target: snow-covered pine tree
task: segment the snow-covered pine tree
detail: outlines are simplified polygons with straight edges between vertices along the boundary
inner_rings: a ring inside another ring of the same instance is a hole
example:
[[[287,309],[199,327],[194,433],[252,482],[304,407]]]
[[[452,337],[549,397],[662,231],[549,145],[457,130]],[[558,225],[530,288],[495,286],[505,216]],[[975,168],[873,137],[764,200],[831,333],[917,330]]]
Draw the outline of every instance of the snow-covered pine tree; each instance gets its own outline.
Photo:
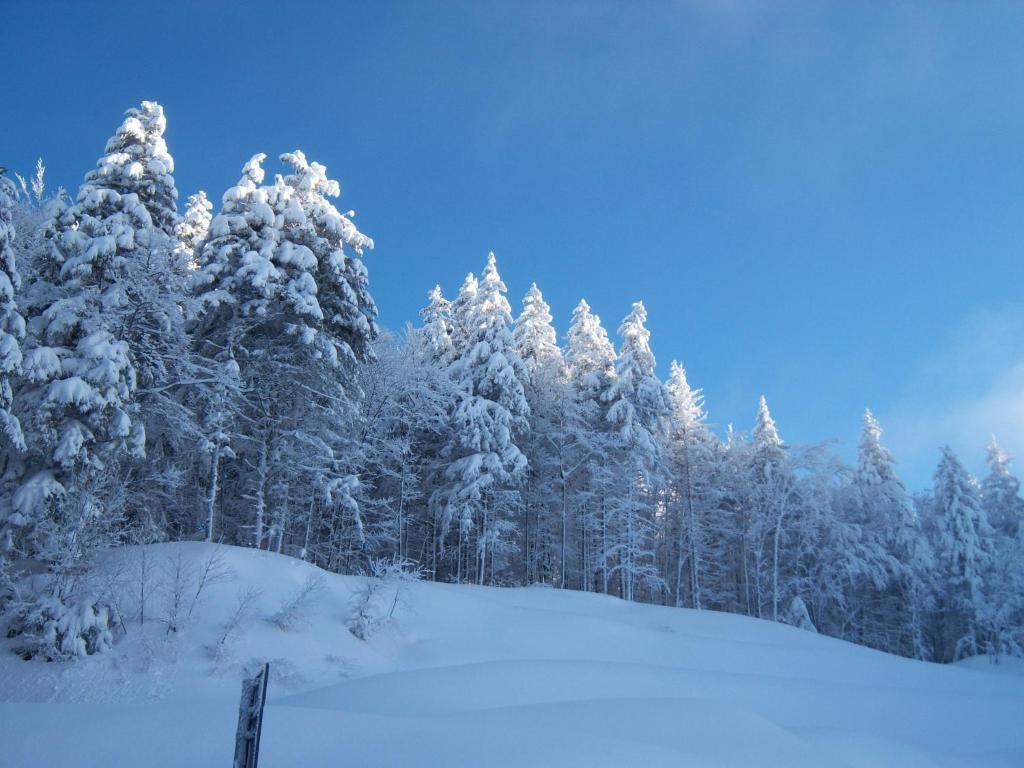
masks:
[[[567,339],[565,355],[569,381],[564,413],[563,433],[565,442],[563,480],[576,522],[574,528],[580,588],[586,591],[599,589],[607,593],[610,585],[609,561],[603,554],[609,548],[607,518],[607,492],[615,482],[614,471],[608,461],[614,437],[611,425],[607,419],[608,391],[615,377],[615,351],[601,322],[585,300],[581,300],[573,312]]]
[[[199,191],[188,198],[185,212],[178,224],[176,230],[177,244],[176,253],[180,262],[192,270],[199,266],[195,260],[196,251],[207,236],[212,219],[212,204],[208,199],[204,191]]]
[[[359,371],[362,400],[363,467],[360,478],[366,487],[368,517],[378,516],[380,528],[386,532],[381,542],[390,549],[376,553],[403,562],[414,561],[429,574],[434,575],[436,568],[434,520],[425,501],[434,488],[444,466],[439,454],[448,437],[449,419],[454,403],[455,391],[447,370],[434,359],[431,347],[422,337],[422,329],[410,329],[403,345],[384,333],[375,344],[375,359],[360,366]]]
[[[513,336],[516,349],[529,373],[542,370],[547,367],[560,364],[562,355],[557,343],[557,335],[552,324],[553,320],[550,309],[537,285],[533,283],[523,298],[522,311],[515,321]]]
[[[192,458],[203,439],[196,415],[193,382],[211,379],[211,372],[192,352],[185,319],[193,312],[189,283],[191,263],[181,252],[182,221],[176,210],[177,192],[173,175],[174,163],[164,140],[166,121],[162,107],[154,102],[144,102],[139,109],[129,110],[125,122],[107,145],[107,153],[91,176],[94,185],[106,184],[123,196],[135,194],[150,215],[152,227],[137,240],[135,256],[125,260],[121,271],[119,304],[108,309],[117,314],[118,338],[128,343],[129,357],[137,378],[136,402],[140,426],[145,435],[146,461],[135,465],[125,501],[136,540],[191,535],[199,497],[197,480],[190,475]],[[187,228],[198,238],[193,212]]]
[[[517,442],[528,429],[529,408],[522,383],[529,377],[517,353],[511,331],[511,309],[505,296],[507,289],[498,272],[492,252],[478,284],[468,278],[456,304],[455,323],[458,340],[451,372],[458,389],[458,401],[452,416],[452,443],[445,452],[450,462],[445,472],[446,484],[436,492],[435,506],[442,510],[440,530],[443,534],[454,523],[459,526],[454,579],[465,580],[472,565],[477,583],[490,583],[508,567],[507,556],[513,552],[516,527],[513,515],[519,504],[519,488],[528,464]],[[472,564],[468,558],[470,542],[474,542]]]
[[[779,606],[783,598],[782,569],[785,556],[783,539],[788,516],[794,509],[795,477],[789,463],[788,456],[768,407],[766,398],[761,395],[751,442],[751,480],[753,505],[748,531],[752,560],[750,567],[754,582],[754,593],[756,597],[757,616],[778,620]]]
[[[565,357],[570,370],[570,376],[573,381],[582,383],[591,378],[602,378],[609,383],[614,377],[616,354],[608,335],[601,323],[600,317],[592,312],[589,304],[582,298],[572,314],[571,322],[567,337],[567,345]],[[594,386],[595,390],[603,391],[604,387]]]
[[[140,420],[131,418],[135,412],[136,368],[127,338],[133,333],[125,322],[136,316],[132,292],[144,287],[128,277],[133,266],[165,247],[177,222],[172,161],[163,138],[166,122],[160,104],[144,101],[140,108],[128,110],[124,122],[109,141],[96,169],[88,173],[73,205],[58,200],[45,235],[50,244],[50,259],[42,266],[29,317],[32,343],[23,360],[26,377],[36,386],[26,399],[36,418],[34,433],[40,438],[27,465],[30,471],[24,487],[15,498],[15,507],[30,518],[46,499],[67,492],[62,479],[72,474],[97,472],[122,455],[141,455],[145,444]]]
[[[18,196],[15,184],[0,171],[0,430],[7,447],[20,452],[26,448],[20,422],[11,410],[13,397],[11,379],[20,372],[22,360],[21,344],[25,334],[25,322],[18,309],[15,294],[22,285],[17,265],[14,247],[16,233],[14,223],[14,211]]]
[[[837,518],[833,501],[838,478],[843,471],[840,463],[826,445],[789,447],[783,444],[766,402],[762,395],[748,455],[751,511],[747,521],[752,559],[749,569],[753,576],[757,615],[778,621],[783,607],[799,596],[807,607],[816,626],[825,627],[826,608],[842,598],[845,582],[842,577],[849,565],[846,545],[852,539],[851,532]]]
[[[936,552],[941,570],[940,591],[935,643],[936,655],[940,661],[953,661],[982,652],[983,629],[980,622],[985,613],[983,575],[990,564],[986,539],[989,532],[982,510],[979,489],[949,446],[942,448],[942,457],[935,474],[935,511],[937,516],[936,537]]]
[[[607,397],[610,404],[608,418],[625,442],[636,448],[636,466],[649,474],[654,468],[660,455],[657,437],[669,412],[667,397],[663,386],[654,373],[655,360],[649,344],[650,334],[646,327],[647,314],[643,302],[636,302],[620,326],[619,333],[622,342],[616,365],[616,376],[609,390]]]
[[[355,366],[372,357],[376,309],[367,287],[367,273],[360,257],[373,241],[358,231],[348,215],[340,214],[328,198],[340,194],[338,183],[328,178],[324,166],[308,162],[300,151],[281,155],[294,172],[276,178],[273,187],[261,187],[263,155],[257,155],[244,167],[242,181],[225,195],[224,208],[211,224],[210,235],[200,254],[196,284],[201,311],[195,329],[197,345],[212,359],[237,363],[241,386],[248,394],[235,406],[248,426],[245,442],[235,445],[232,474],[238,484],[237,495],[250,502],[250,521],[235,519],[236,531],[255,546],[283,551],[286,545],[310,553],[318,563],[336,568],[360,556],[369,534],[360,515],[357,430],[359,392]]]
[[[327,178],[325,166],[315,162],[309,164],[301,150],[281,155],[281,161],[292,167],[293,173],[276,179],[270,198],[284,233],[276,260],[285,273],[284,297],[294,317],[284,330],[313,348],[317,357],[323,357],[330,366],[351,370],[358,362],[372,357],[372,342],[377,333],[377,308],[368,289],[368,274],[362,257],[365,250],[373,250],[373,240],[358,231],[351,219],[355,213],[341,214],[327,198],[340,196],[339,182]]]
[[[751,436],[753,445],[758,456],[755,460],[755,466],[760,473],[766,474],[772,471],[782,463],[785,455],[783,444],[773,417],[770,412],[765,395],[761,395],[759,400],[755,423]]]
[[[1020,481],[1014,476],[1009,467],[1012,457],[1000,447],[993,436],[987,448],[986,457],[990,472],[983,481],[981,487],[983,508],[988,522],[995,530],[1004,536],[1011,538],[1017,537],[1024,519],[1024,501],[1020,494]]]
[[[233,446],[237,441],[232,426],[245,409],[241,371],[237,358],[248,361],[259,346],[254,342],[268,309],[278,275],[272,260],[280,236],[273,209],[269,206],[267,189],[261,186],[265,173],[262,167],[266,154],[256,154],[244,165],[240,181],[224,193],[220,212],[212,219],[206,239],[194,254],[196,269],[191,279],[196,312],[190,331],[194,350],[217,375],[195,388],[196,398],[205,441],[200,455],[205,463],[196,473],[206,478],[202,519],[196,520],[196,528],[211,540],[215,530],[229,541],[243,541],[238,527],[246,524],[238,503],[233,497],[225,509],[230,520],[217,521],[218,513],[225,506],[221,502],[221,459],[238,459]],[[248,492],[244,485],[247,476],[240,461],[231,466],[234,496]]]
[[[997,659],[1002,654],[1024,655],[1024,534],[1024,502],[1020,495],[1020,482],[1010,470],[1011,456],[1001,449],[993,436],[987,450],[987,461],[990,471],[981,484],[982,507],[985,518],[992,530],[992,564],[986,575],[986,610],[983,617],[988,643],[987,651]]]
[[[562,471],[566,464],[567,445],[564,437],[566,368],[553,325],[550,308],[534,282],[524,297],[522,311],[516,319],[513,334],[517,352],[527,371],[526,396],[530,410],[529,429],[523,444],[529,467],[522,492],[522,538],[525,582],[562,583],[562,567],[570,522],[567,517]]]
[[[307,508],[320,490],[323,509],[332,531],[330,554],[351,568],[373,550],[375,537],[387,535],[379,526],[367,524],[360,506],[359,468],[364,464],[363,447],[358,439],[360,389],[357,374],[358,365],[373,359],[373,341],[377,336],[377,309],[368,288],[368,275],[362,257],[375,244],[352,223],[353,211],[342,215],[327,198],[340,196],[339,182],[329,179],[324,165],[307,161],[301,150],[281,155],[281,161],[291,166],[293,172],[276,178],[270,199],[283,235],[275,260],[284,274],[284,335],[295,337],[305,349],[299,359],[302,396],[297,401],[289,394],[287,418],[270,425],[270,432],[278,436],[274,461],[288,466],[295,478],[279,473],[275,487],[272,534],[275,549],[280,552],[296,509]]]
[[[467,352],[475,331],[472,325],[474,321],[473,311],[479,287],[477,277],[471,272],[466,275],[455,300],[451,304],[451,328],[452,359],[458,358]]]
[[[198,301],[200,317],[196,330],[197,342],[209,355],[214,347],[226,349],[233,340],[230,331],[242,331],[235,327],[244,318],[258,317],[264,314],[278,276],[272,260],[279,236],[273,209],[269,206],[267,188],[260,186],[266,176],[262,164],[267,156],[260,153],[253,156],[243,167],[240,181],[224,193],[221,209],[211,222],[207,237],[197,255],[197,269],[192,279],[193,289]]]
[[[672,361],[666,389],[670,410],[669,430],[666,436],[669,465],[668,492],[670,525],[674,530],[674,601],[677,606],[702,607],[701,595],[708,555],[708,540],[707,519],[717,500],[712,486],[715,457],[714,439],[707,428],[701,390],[694,390],[688,382],[685,370],[678,361]]]
[[[710,546],[715,555],[715,561],[721,564],[723,572],[719,588],[720,594],[716,608],[747,615],[756,615],[756,600],[753,592],[754,580],[751,572],[754,519],[753,485],[751,473],[751,444],[749,439],[735,430],[733,425],[729,423],[717,463],[718,491],[722,495],[716,517],[716,533]]]
[[[419,337],[431,360],[443,365],[447,364],[451,359],[454,350],[452,338],[453,331],[452,310],[452,304],[443,296],[440,286],[436,285],[429,294],[429,304],[420,313],[423,320],[423,326],[419,333]]]
[[[48,656],[99,650],[105,643],[90,640],[91,633],[107,634],[108,628],[84,627],[65,620],[68,615],[82,616],[91,611],[111,622],[110,612],[84,590],[87,563],[94,549],[116,539],[125,490],[118,481],[123,461],[144,453],[145,436],[136,401],[137,371],[150,362],[143,344],[133,351],[131,343],[146,339],[148,331],[167,332],[167,327],[149,327],[148,301],[138,298],[151,287],[138,279],[139,267],[168,252],[177,218],[173,163],[162,137],[167,124],[160,105],[144,101],[139,109],[130,109],[93,171],[87,174],[73,205],[57,199],[44,235],[50,246],[27,303],[29,338],[22,365],[28,384],[21,392],[22,406],[32,419],[20,486],[12,498],[12,520],[23,529],[18,543],[26,556],[43,561],[50,576],[22,606],[15,630],[28,638],[45,638],[27,651]]]
[[[924,606],[921,588],[916,575],[923,569],[927,554],[921,547],[922,536],[903,483],[897,475],[893,456],[881,443],[882,429],[870,410],[866,409],[853,482],[855,508],[851,519],[859,533],[854,546],[845,551],[845,557],[855,561],[848,570],[854,584],[851,605],[859,615],[848,622],[854,633],[850,639],[884,650],[922,657],[924,653],[922,627]]]
[[[647,313],[642,302],[636,302],[618,330],[622,342],[616,366],[616,376],[606,394],[608,405],[607,419],[618,439],[615,458],[623,489],[609,500],[614,532],[612,548],[604,554],[615,562],[614,570],[619,577],[621,597],[628,600],[636,600],[639,588],[646,589],[648,594],[658,594],[665,586],[655,567],[654,541],[657,534],[654,510],[656,493],[663,478],[659,476],[660,440],[670,409],[663,383],[655,376],[655,359],[649,345],[650,332],[646,328]]]

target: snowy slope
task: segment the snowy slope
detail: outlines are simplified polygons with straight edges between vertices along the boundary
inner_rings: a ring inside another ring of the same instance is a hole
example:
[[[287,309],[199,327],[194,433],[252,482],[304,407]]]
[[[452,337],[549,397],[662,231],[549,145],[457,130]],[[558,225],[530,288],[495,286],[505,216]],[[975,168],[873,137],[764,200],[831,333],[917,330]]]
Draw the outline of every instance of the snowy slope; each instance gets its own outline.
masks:
[[[273,665],[260,766],[645,766],[1024,766],[1024,679],[1018,667],[972,664],[950,667],[908,661],[780,625],[734,616],[625,603],[617,599],[541,588],[500,589],[418,583],[404,585],[392,620],[379,624],[366,642],[353,636],[346,625],[368,581],[327,574],[308,611],[287,631],[268,621],[316,569],[296,560],[259,551],[221,548],[230,576],[208,589],[182,632],[168,636],[161,622],[131,623],[113,653],[72,665],[23,662],[6,652],[0,659],[0,766],[223,766],[230,765],[240,676],[264,659]],[[263,590],[229,650],[215,659],[210,650],[241,592],[254,585]],[[182,552],[195,573],[215,548],[198,543],[147,547],[148,564],[166,574]],[[141,549],[118,554],[128,604]],[[382,618],[394,603],[395,584],[380,586],[371,608]],[[164,593],[151,598],[150,615],[160,615]]]

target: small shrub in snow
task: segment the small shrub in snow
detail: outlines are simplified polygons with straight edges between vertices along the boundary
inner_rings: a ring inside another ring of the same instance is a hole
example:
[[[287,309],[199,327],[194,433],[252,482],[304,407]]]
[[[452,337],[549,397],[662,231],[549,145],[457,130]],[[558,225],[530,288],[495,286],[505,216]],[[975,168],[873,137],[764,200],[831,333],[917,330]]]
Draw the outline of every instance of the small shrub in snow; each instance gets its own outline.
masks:
[[[370,575],[385,581],[420,581],[424,576],[424,571],[418,564],[410,560],[394,557],[372,559],[370,563]]]
[[[262,595],[262,590],[252,585],[239,592],[234,608],[223,625],[215,641],[207,649],[214,660],[219,664],[225,659],[233,642],[237,639],[246,623],[251,619],[256,603]]]
[[[360,593],[350,618],[348,626],[353,635],[362,640],[367,640],[379,626],[392,619],[400,602],[404,584],[408,582],[420,580],[424,574],[416,564],[399,558],[382,558],[370,561],[370,569],[373,579],[367,581]]]
[[[182,550],[178,548],[173,556],[169,557],[164,565],[163,589],[165,598],[165,607],[163,620],[167,627],[167,634],[176,633],[192,615],[206,589],[228,577],[229,572],[224,563],[219,549],[216,549],[195,568],[189,563]]]
[[[277,612],[267,619],[273,624],[284,631],[290,630],[302,623],[323,587],[323,578],[321,574],[315,573],[309,575],[295,592],[285,601]]]
[[[85,597],[72,601],[64,601],[57,595],[45,593],[26,600],[14,600],[7,635],[19,639],[14,651],[26,659],[38,657],[51,661],[73,659],[108,650],[114,641],[113,633],[117,620],[116,613],[108,602],[98,597]]]
[[[817,629],[814,624],[805,603],[801,597],[798,595],[794,596],[782,618],[783,622],[795,627],[816,633]]]
[[[186,595],[193,578],[192,569],[183,554],[181,549],[177,548],[175,554],[167,559],[163,568],[163,590],[165,599],[163,621],[166,626],[166,634],[178,633],[182,617],[183,606],[186,600]]]
[[[217,546],[200,565],[195,583],[195,588],[190,600],[186,618],[191,618],[194,611],[201,601],[203,594],[209,587],[227,580],[231,577],[231,571],[224,561],[221,548]]]
[[[380,581],[368,581],[360,592],[355,606],[348,623],[348,627],[351,633],[360,640],[365,640],[369,639],[380,620],[380,613],[375,608],[380,590]]]
[[[52,500],[46,516],[37,520],[32,533],[36,551],[34,557],[23,559],[8,580],[10,596],[5,605],[7,637],[16,638],[13,648],[25,658],[70,659],[105,651],[113,644],[115,627],[123,626],[114,598],[116,587],[97,558],[97,554],[118,541],[115,527],[119,519],[117,507],[105,506],[100,502],[94,486],[86,491]]]

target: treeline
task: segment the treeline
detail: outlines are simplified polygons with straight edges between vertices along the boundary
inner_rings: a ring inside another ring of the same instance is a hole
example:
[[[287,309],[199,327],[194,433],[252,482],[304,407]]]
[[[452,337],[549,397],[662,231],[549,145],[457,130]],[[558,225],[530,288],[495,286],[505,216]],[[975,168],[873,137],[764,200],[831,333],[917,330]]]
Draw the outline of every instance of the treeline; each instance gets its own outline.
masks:
[[[23,655],[60,658],[102,651],[114,641],[121,619],[109,580],[98,577],[96,563],[103,549],[127,543],[196,539],[273,549],[339,572],[371,572],[384,561],[437,580],[500,585],[544,584],[663,604],[733,612],[786,622],[903,655],[946,662],[977,653],[1019,653],[1024,643],[1024,504],[1005,452],[989,447],[990,475],[978,484],[944,448],[931,494],[909,498],[868,412],[855,467],[846,466],[827,446],[785,445],[762,397],[752,432],[719,438],[707,425],[702,397],[674,361],[667,382],[657,379],[643,304],[637,302],[618,328],[618,350],[585,300],[579,303],[560,346],[548,306],[534,284],[515,319],[493,253],[450,302],[435,287],[419,324],[398,336],[379,330],[362,255],[374,245],[332,202],[340,187],[299,151],[280,155],[285,171],[266,183],[262,153],[251,158],[217,211],[200,191],[180,214],[162,107],[147,101],[129,112],[74,198],[46,193],[41,164],[33,180],[0,178],[0,419],[3,435],[0,499],[0,602],[5,630]]]

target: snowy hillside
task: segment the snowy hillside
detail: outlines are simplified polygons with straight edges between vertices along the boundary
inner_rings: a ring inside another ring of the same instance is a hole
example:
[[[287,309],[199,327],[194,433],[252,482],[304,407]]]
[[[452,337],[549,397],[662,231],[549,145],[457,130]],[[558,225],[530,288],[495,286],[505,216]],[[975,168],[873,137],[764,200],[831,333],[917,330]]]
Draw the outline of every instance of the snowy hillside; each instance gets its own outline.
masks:
[[[283,766],[706,766],[1007,766],[1024,764],[1024,679],[1013,666],[943,666],[910,661],[777,624],[728,615],[627,603],[614,598],[542,588],[509,589],[371,580],[324,573],[298,560],[262,551],[194,544],[124,550],[113,560],[126,609],[135,607],[145,583],[148,621],[131,623],[112,652],[70,664],[21,661],[9,652],[0,656],[0,764],[6,766],[223,766],[230,765],[240,677],[265,659],[272,667],[260,765],[264,768]],[[213,552],[220,552],[211,582],[191,608],[198,579]],[[182,594],[178,633],[166,631],[174,592]],[[349,630],[364,627],[365,641]]]

